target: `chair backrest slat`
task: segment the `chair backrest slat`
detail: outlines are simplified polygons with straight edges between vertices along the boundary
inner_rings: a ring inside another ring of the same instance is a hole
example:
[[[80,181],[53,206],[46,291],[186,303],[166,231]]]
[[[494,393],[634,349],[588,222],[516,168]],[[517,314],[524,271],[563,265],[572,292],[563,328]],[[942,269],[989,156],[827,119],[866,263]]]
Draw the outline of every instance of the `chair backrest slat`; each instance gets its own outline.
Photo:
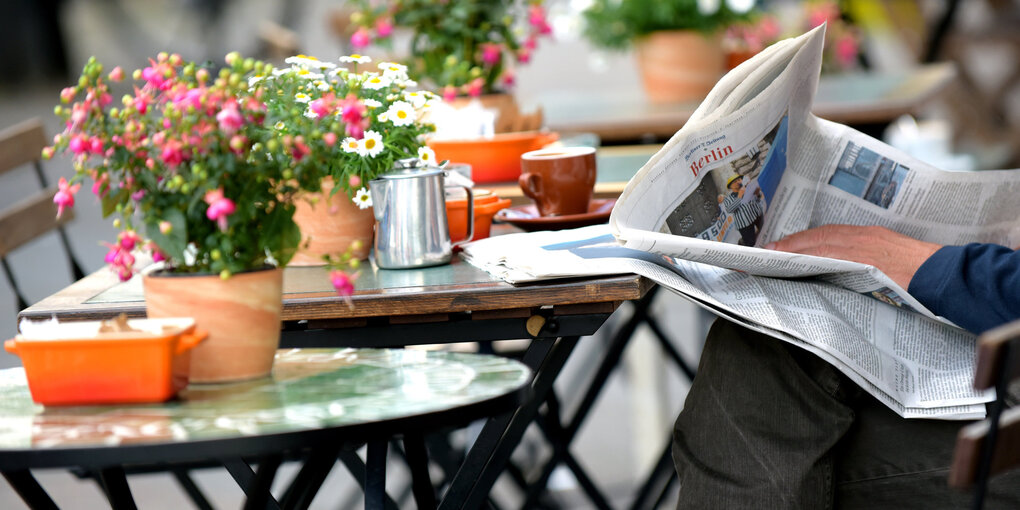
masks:
[[[983,333],[978,341],[978,353],[974,385],[976,389],[985,389],[994,387],[1005,366],[1005,381],[1011,381],[1020,377],[1020,321],[1014,321]]]
[[[964,426],[958,435],[955,452],[948,482],[950,486],[963,489],[971,487],[976,481],[981,452],[988,434],[990,423],[987,419]],[[1020,460],[1020,408],[1012,408],[1003,412],[999,426],[999,430],[988,475],[994,475],[1015,466]]]
[[[20,166],[40,159],[41,150],[46,146],[47,141],[43,124],[39,119],[31,119],[1,131],[0,132],[0,175]]]
[[[50,188],[21,201],[0,213],[0,257],[4,257],[12,251],[41,235],[53,230],[73,218],[73,210],[66,208],[60,219],[56,218],[57,206],[53,202],[53,197],[56,192],[56,188]]]

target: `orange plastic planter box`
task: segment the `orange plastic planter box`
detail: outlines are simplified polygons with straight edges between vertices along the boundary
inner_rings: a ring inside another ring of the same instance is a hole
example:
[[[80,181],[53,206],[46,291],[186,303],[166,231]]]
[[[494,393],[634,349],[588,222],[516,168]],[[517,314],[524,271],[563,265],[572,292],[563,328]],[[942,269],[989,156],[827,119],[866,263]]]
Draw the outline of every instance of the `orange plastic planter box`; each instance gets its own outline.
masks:
[[[208,336],[204,331],[196,330],[194,320],[190,318],[140,319],[127,321],[127,325],[137,331],[99,332],[99,321],[37,325],[22,328],[25,332],[4,343],[5,350],[21,357],[33,401],[44,405],[69,405],[159,402],[170,399],[187,384],[191,349]]]

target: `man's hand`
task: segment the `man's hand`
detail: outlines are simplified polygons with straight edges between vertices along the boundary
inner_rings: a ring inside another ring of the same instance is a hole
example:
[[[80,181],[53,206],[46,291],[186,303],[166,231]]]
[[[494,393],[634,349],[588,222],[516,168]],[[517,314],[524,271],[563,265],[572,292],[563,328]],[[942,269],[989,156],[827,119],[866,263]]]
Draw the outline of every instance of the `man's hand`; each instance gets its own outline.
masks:
[[[872,265],[891,278],[904,289],[908,288],[911,279],[921,264],[942,246],[917,240],[882,227],[870,226],[826,225],[790,235],[778,241],[765,245],[768,249],[841,259]]]

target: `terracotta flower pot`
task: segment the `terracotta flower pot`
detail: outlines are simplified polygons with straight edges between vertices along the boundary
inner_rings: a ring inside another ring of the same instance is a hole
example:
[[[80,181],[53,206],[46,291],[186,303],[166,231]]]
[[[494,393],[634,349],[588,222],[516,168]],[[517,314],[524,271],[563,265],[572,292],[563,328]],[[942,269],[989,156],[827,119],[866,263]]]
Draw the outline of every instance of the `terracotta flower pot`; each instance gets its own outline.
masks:
[[[650,101],[656,103],[700,101],[705,97],[723,74],[725,59],[720,36],[708,36],[696,31],[679,30],[654,32],[636,41],[636,46],[639,68],[646,93]]]
[[[270,374],[280,337],[282,302],[282,269],[269,268],[236,274],[225,280],[216,275],[158,272],[145,275],[143,281],[147,314],[149,318],[190,317],[195,319],[197,327],[208,331],[209,335],[205,342],[194,348],[191,355],[189,381],[195,383],[227,382],[257,378]]]
[[[332,179],[325,179],[322,184],[322,194],[309,194],[298,197],[295,203],[294,221],[301,230],[302,238],[308,244],[301,247],[288,264],[294,266],[303,266],[324,265],[323,255],[328,254],[338,255],[344,253],[355,240],[361,241],[362,248],[353,253],[360,260],[367,259],[373,240],[375,219],[371,208],[361,210],[342,190],[330,197],[330,191],[333,187]]]

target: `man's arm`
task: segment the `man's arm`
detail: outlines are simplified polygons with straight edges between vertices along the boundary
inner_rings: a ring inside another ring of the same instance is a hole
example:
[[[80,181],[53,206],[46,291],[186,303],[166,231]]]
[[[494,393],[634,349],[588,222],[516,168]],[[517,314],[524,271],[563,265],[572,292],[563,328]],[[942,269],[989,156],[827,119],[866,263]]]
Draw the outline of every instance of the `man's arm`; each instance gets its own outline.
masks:
[[[875,266],[906,290],[916,271],[930,256],[940,249],[940,245],[920,241],[882,227],[870,226],[827,225],[789,235],[778,242],[769,243],[765,248],[853,261]]]
[[[1000,245],[975,243],[964,246],[941,246],[916,240],[881,227],[862,227],[843,225],[827,225],[791,235],[766,247],[772,249],[850,260],[873,265],[891,278],[932,311],[975,333],[979,333],[1020,317],[1020,252]]]

